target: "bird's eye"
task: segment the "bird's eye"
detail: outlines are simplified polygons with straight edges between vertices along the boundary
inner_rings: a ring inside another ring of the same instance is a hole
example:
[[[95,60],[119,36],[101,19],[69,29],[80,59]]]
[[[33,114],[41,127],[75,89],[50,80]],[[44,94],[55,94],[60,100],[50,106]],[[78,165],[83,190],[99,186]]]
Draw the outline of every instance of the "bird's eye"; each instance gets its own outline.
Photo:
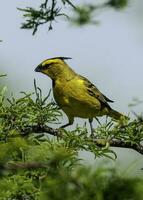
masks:
[[[42,69],[45,70],[51,67],[51,65],[49,64],[44,64],[43,66],[42,64]]]

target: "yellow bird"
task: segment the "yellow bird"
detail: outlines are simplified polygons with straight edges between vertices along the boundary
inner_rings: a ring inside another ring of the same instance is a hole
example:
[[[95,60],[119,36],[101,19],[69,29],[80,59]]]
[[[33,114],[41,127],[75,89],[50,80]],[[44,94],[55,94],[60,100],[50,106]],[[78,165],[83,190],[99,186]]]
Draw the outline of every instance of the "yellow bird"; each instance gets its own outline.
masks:
[[[122,114],[111,108],[109,104],[107,103],[114,102],[108,98],[99,91],[96,86],[93,85],[89,80],[82,76],[78,74],[72,69],[69,67],[65,61],[66,60],[72,58],[66,57],[56,57],[54,58],[46,59],[36,67],[35,71],[40,72],[49,76],[52,80],[53,93],[55,100],[61,109],[64,111],[68,118],[69,122],[60,128],[64,128],[68,126],[73,124],[74,120],[74,117],[86,118],[89,119],[90,126],[91,130],[91,134],[93,134],[93,129],[92,124],[93,118],[95,118],[99,116],[107,115],[116,120],[120,120],[123,117],[127,117]]]

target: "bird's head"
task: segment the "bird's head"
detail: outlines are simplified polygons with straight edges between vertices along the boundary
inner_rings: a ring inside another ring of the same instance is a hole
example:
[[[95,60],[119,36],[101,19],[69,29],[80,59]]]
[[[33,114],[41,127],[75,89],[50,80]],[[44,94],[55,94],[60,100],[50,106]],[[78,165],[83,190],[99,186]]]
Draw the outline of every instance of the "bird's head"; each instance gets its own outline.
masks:
[[[69,68],[67,64],[63,61],[69,59],[70,59],[72,58],[66,57],[54,57],[56,58],[52,58],[44,60],[44,61],[37,66],[35,70],[36,72],[40,72],[47,75],[52,79],[56,79],[57,77],[58,76],[64,72],[67,68]]]

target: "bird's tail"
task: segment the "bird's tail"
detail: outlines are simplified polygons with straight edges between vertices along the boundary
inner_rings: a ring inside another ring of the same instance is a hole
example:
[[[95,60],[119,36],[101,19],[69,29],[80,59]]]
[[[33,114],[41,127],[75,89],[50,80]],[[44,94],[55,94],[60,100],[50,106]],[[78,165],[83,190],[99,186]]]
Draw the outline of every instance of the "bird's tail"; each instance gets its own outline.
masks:
[[[111,109],[108,114],[109,116],[115,120],[125,120],[123,119],[128,120],[129,120],[129,118],[123,114],[113,109]]]

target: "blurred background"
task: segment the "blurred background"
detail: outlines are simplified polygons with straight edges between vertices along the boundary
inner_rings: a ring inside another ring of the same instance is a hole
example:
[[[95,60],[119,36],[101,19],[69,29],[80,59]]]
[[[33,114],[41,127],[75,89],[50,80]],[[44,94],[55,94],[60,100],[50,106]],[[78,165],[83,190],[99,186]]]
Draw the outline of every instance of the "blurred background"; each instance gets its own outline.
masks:
[[[39,87],[43,90],[44,94],[46,95],[51,87],[51,80],[47,77],[41,74],[34,72],[35,67],[42,61],[47,58],[59,56],[66,56],[74,58],[68,61],[68,63],[75,71],[91,80],[106,96],[115,101],[113,108],[134,117],[130,112],[133,110],[138,113],[142,113],[142,104],[136,106],[131,108],[127,105],[136,99],[143,101],[143,94],[142,90],[143,80],[143,23],[143,1],[135,0],[129,1],[129,6],[120,11],[109,9],[102,10],[97,14],[96,18],[101,23],[98,25],[88,25],[84,27],[76,27],[68,23],[64,20],[58,20],[54,23],[54,27],[52,31],[48,32],[44,26],[41,26],[35,36],[32,36],[32,32],[28,30],[23,30],[19,28],[23,20],[22,13],[16,9],[18,8],[29,6],[38,6],[41,1],[40,0],[22,1],[16,0],[10,1],[6,0],[1,2],[0,13],[0,39],[4,41],[0,45],[0,69],[1,73],[6,73],[7,77],[3,79],[3,84],[8,86],[8,94],[12,93],[16,96],[20,96],[19,91],[33,91],[33,79],[35,78]],[[116,151],[118,155],[118,160],[115,162],[109,162],[123,169],[125,174],[126,168],[130,167],[133,174],[138,174],[139,170],[143,165],[143,160],[141,155],[132,150],[125,150],[117,148]],[[71,127],[69,129],[75,128],[76,124],[83,125],[86,120],[79,120],[77,119],[75,124]],[[85,152],[80,155],[84,157],[86,155],[87,160],[93,161],[88,153],[87,156]],[[86,2],[92,2],[87,0]]]

